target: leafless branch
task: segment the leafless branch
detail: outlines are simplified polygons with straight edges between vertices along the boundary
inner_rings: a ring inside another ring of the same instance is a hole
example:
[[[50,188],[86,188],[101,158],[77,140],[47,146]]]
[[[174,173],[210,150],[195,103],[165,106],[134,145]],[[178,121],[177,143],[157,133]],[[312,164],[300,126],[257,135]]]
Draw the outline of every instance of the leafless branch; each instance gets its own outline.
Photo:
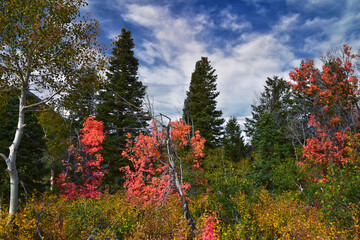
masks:
[[[32,108],[37,106],[42,105],[50,101],[51,100],[63,90],[63,88],[60,89],[54,93],[49,97],[44,100],[37,103],[31,104],[23,107],[23,109],[27,109]],[[30,111],[32,111],[31,109]]]
[[[28,202],[28,195],[25,187],[22,181],[19,179],[19,181],[21,184],[24,190],[25,194],[26,202]]]
[[[4,154],[0,153],[0,155],[5,161],[6,163],[8,159]]]

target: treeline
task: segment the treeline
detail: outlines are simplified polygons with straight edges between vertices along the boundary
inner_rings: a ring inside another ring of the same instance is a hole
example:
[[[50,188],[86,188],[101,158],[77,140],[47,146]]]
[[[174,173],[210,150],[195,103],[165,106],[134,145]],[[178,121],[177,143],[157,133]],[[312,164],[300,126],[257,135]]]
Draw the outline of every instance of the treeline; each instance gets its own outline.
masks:
[[[306,239],[321,238],[340,239],[359,238],[360,179],[358,173],[360,118],[358,79],[355,74],[357,57],[347,44],[322,56],[323,67],[317,70],[312,60],[303,60],[299,67],[290,72],[290,83],[277,75],[267,79],[263,91],[252,106],[252,117],[247,119],[243,131],[234,115],[225,122],[222,111],[217,108],[217,73],[206,56],[196,62],[184,103],[182,119],[171,119],[162,114],[155,116],[146,97],[146,87],[137,76],[139,64],[134,55],[134,43],[131,31],[124,29],[114,41],[111,54],[106,61],[102,46],[97,43],[99,23],[94,19],[76,20],[85,1],[68,1],[37,0],[30,3],[19,1],[3,1],[0,5],[0,47],[0,93],[0,155],[4,160],[1,164],[4,173],[0,175],[1,187],[0,236],[5,239],[251,239]],[[245,143],[242,131],[251,139],[251,143]]]

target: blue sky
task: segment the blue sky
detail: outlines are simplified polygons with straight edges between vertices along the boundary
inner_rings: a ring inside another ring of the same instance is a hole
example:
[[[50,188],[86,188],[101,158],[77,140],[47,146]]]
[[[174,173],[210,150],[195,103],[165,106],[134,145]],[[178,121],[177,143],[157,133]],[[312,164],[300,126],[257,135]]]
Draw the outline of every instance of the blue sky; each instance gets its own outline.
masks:
[[[360,47],[360,0],[211,0],[89,0],[89,4],[84,10],[101,22],[101,41],[106,44],[110,43],[111,39],[119,35],[123,27],[132,31],[135,44],[135,55],[139,60],[139,78],[148,88],[149,97],[153,100],[155,112],[167,114],[174,119],[181,117],[183,104],[195,64],[203,56],[208,57],[218,76],[217,85],[219,93],[217,108],[223,111],[223,117],[236,116],[241,120],[245,117],[251,115],[251,105],[262,90],[267,77],[279,76],[289,80],[288,72],[297,67],[303,58],[313,58],[319,67],[321,63],[318,59],[319,52],[325,52],[331,48],[341,47],[346,42],[357,52]]]

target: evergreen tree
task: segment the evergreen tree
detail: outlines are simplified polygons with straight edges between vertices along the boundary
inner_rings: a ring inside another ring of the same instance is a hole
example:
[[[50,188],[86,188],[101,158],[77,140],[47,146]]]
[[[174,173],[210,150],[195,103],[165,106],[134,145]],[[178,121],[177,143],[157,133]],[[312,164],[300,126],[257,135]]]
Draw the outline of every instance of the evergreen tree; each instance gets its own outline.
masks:
[[[252,119],[246,119],[245,127],[247,135],[253,139],[251,141],[252,147],[256,154],[256,160],[253,164],[253,170],[252,175],[259,184],[265,186],[269,189],[274,189],[276,183],[273,174],[281,164],[285,164],[286,158],[294,158],[294,149],[288,135],[289,129],[289,118],[293,115],[292,111],[293,99],[289,84],[284,79],[276,77],[272,78],[268,78],[266,82],[265,89],[261,94],[257,105],[252,105]]]
[[[143,100],[146,92],[146,88],[138,78],[137,74],[138,68],[138,61],[134,56],[134,42],[130,31],[123,28],[121,34],[115,42],[110,61],[109,71],[107,74],[107,81],[104,88],[100,92],[100,97],[97,109],[96,119],[104,122],[105,129],[107,136],[103,145],[104,148],[102,152],[104,162],[108,167],[109,172],[106,176],[105,182],[112,187],[117,187],[122,179],[119,168],[129,164],[128,160],[122,157],[122,152],[125,148],[126,142],[126,134],[129,133],[134,136],[138,134],[146,125],[147,118],[141,109],[143,105]]]
[[[260,120],[266,114],[270,114],[271,118],[273,118],[276,123],[277,129],[281,129],[284,133],[287,126],[288,118],[291,113],[291,111],[293,104],[293,97],[291,92],[290,85],[283,79],[276,76],[275,77],[267,79],[264,91],[260,96],[257,104],[251,105],[252,109],[252,119],[246,118],[246,122],[245,124],[247,136],[253,137],[259,129],[257,125]],[[256,139],[253,139],[252,144],[256,143]]]
[[[242,132],[240,126],[237,121],[237,117],[230,117],[229,121],[226,123],[223,140],[223,146],[225,151],[225,155],[227,159],[237,162],[246,157],[247,153],[247,147],[245,144],[243,136],[241,134]]]
[[[206,148],[212,149],[220,145],[222,130],[222,125],[224,121],[221,110],[216,110],[216,97],[220,94],[216,90],[216,84],[217,76],[207,57],[202,57],[201,60],[196,63],[194,72],[192,74],[189,90],[187,93],[187,98],[185,99],[183,111],[183,117],[187,123],[191,124],[194,130],[199,130],[201,135],[206,139]]]
[[[73,85],[71,86],[65,99],[64,100],[63,106],[68,113],[66,118],[69,119],[72,127],[78,130],[82,128],[82,124],[84,121],[84,119],[95,115],[96,107],[96,100],[97,100],[95,95],[97,91],[99,91],[101,83],[97,74],[94,69],[87,69],[82,71],[80,76],[75,80]]]

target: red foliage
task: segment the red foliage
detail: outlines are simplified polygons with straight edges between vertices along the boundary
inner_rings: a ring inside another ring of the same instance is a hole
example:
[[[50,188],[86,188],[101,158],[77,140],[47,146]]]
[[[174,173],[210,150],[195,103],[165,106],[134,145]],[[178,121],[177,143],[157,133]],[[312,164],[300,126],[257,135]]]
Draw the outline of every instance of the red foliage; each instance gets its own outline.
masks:
[[[133,164],[133,169],[128,166],[119,169],[125,173],[126,180],[125,185],[130,199],[136,205],[150,203],[158,203],[165,199],[168,194],[173,194],[177,192],[176,186],[176,182],[182,173],[180,168],[183,164],[183,160],[191,164],[193,169],[199,169],[201,165],[201,161],[204,156],[203,150],[205,141],[197,131],[193,137],[189,140],[191,126],[185,124],[183,120],[172,122],[167,126],[163,126],[154,121],[149,134],[140,133],[135,139],[128,133],[128,138],[127,149],[123,152],[123,156],[128,158]],[[179,180],[182,190],[185,191],[190,187],[190,184]],[[185,156],[180,158],[180,153]]]
[[[321,166],[323,170],[323,178],[325,175],[328,164],[340,166],[348,162],[349,143],[351,143],[349,136],[357,136],[359,128],[359,110],[356,105],[359,100],[358,80],[354,74],[352,62],[356,55],[351,54],[351,48],[344,44],[342,51],[342,58],[338,57],[327,62],[323,67],[322,71],[315,68],[313,60],[306,60],[301,64],[300,68],[295,68],[295,71],[290,72],[290,77],[295,83],[291,85],[294,90],[304,93],[309,98],[313,100],[313,107],[316,113],[311,116],[308,124],[315,128],[315,135],[312,139],[307,139],[307,144],[304,148],[304,153],[303,157],[311,162]]]
[[[57,180],[63,196],[72,199],[82,196],[95,199],[99,198],[101,194],[99,189],[101,185],[105,172],[100,165],[103,159],[99,152],[103,149],[100,144],[105,140],[105,134],[103,128],[103,123],[94,119],[93,117],[89,117],[83,124],[79,138],[80,140],[79,146],[75,147],[73,144],[68,150],[69,156],[68,160],[63,160],[62,163],[65,167],[65,171],[60,174]]]
[[[216,215],[213,211],[210,216],[207,217],[204,224],[204,228],[202,230],[202,234],[200,238],[200,240],[216,240],[218,236],[218,233],[216,233],[216,223],[220,222],[216,217]]]

